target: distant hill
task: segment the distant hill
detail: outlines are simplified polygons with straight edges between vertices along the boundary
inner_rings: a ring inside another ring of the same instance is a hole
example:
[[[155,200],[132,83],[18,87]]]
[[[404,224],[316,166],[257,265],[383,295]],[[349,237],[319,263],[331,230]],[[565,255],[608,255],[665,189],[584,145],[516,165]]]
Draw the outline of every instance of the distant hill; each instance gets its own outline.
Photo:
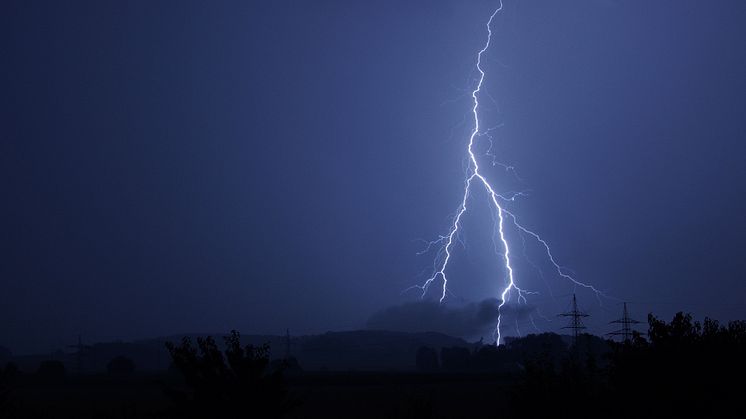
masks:
[[[470,348],[475,345],[467,342],[462,339],[435,332],[415,333],[369,330],[330,332],[318,335],[290,336],[290,355],[296,358],[304,370],[347,371],[351,370],[368,371],[397,370],[414,370],[417,349],[425,345],[433,348],[452,347],[456,346]],[[243,343],[257,345],[268,343],[271,349],[271,357],[282,358],[286,355],[288,343],[286,336],[268,335],[242,335],[241,339]],[[161,343],[167,340],[178,341],[183,336],[174,336],[158,339]]]
[[[379,330],[361,330],[357,331],[332,332],[316,335],[291,336],[289,340],[284,336],[274,335],[241,335],[242,344],[261,345],[265,343],[270,344],[271,358],[276,359],[284,358],[287,352],[299,362],[301,368],[306,371],[412,371],[416,369],[416,351],[424,346],[434,349],[439,355],[441,348],[461,347],[474,351],[481,343],[470,343],[462,339],[435,332],[410,333]],[[54,359],[64,362],[69,372],[97,373],[106,371],[108,362],[118,356],[124,356],[134,361],[137,371],[142,372],[167,370],[171,362],[170,356],[165,347],[166,342],[178,343],[185,337],[190,337],[195,344],[198,337],[212,336],[220,347],[226,334],[194,333],[168,336],[129,342],[111,342],[88,345],[80,352],[68,353],[58,351],[50,355],[15,356],[11,358],[23,371],[34,372],[43,360]],[[568,347],[571,337],[547,333],[519,338],[506,338],[507,349],[517,356],[526,353],[540,353],[546,350],[547,342],[554,342],[553,351],[559,356]],[[610,350],[607,342],[596,336],[584,335],[582,350],[592,353],[599,359],[603,359],[603,354]]]
[[[423,346],[439,349],[443,347],[463,347],[470,348],[475,346],[461,339],[434,332],[416,333],[364,330],[348,332],[329,332],[321,335],[300,337],[297,341],[296,351],[291,353],[297,357],[304,369],[315,370],[414,370],[417,350]]]
[[[414,370],[417,349],[425,345],[439,350],[443,347],[460,347],[471,348],[475,345],[458,338],[434,332],[414,333],[368,330],[341,332],[329,332],[318,335],[290,336],[290,355],[296,358],[304,370],[361,371]],[[63,361],[70,372],[82,371],[88,373],[105,371],[107,364],[112,358],[122,355],[134,360],[137,371],[164,371],[170,366],[170,356],[164,345],[167,341],[178,343],[185,337],[190,337],[194,343],[197,337],[213,336],[218,344],[222,344],[225,334],[205,333],[190,333],[126,342],[97,343],[85,347],[80,353],[55,353],[53,358]],[[266,343],[270,344],[272,358],[283,358],[286,354],[288,341],[285,336],[273,335],[241,335],[241,341],[245,344],[260,345]],[[14,358],[23,371],[33,372],[43,360],[50,359],[50,355],[34,355]]]

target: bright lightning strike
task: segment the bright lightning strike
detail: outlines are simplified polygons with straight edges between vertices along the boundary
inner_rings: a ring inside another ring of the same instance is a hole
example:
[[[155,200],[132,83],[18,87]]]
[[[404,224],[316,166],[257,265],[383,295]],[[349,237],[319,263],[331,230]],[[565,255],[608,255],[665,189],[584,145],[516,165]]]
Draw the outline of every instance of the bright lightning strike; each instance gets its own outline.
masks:
[[[506,223],[509,223],[522,234],[532,237],[542,245],[549,260],[559,276],[572,282],[575,286],[586,288],[594,292],[598,298],[606,295],[591,285],[578,281],[557,263],[547,242],[536,233],[524,227],[513,213],[505,209],[501,203],[513,202],[518,197],[525,196],[525,192],[514,192],[507,194],[499,194],[482,173],[474,149],[476,140],[483,135],[492,141],[490,133],[495,127],[481,131],[479,116],[479,98],[485,79],[485,72],[482,66],[482,57],[492,43],[492,23],[495,17],[504,8],[501,0],[498,7],[491,15],[486,25],[487,39],[482,49],[478,52],[476,65],[479,75],[477,84],[471,95],[473,102],[472,110],[474,127],[469,138],[467,150],[469,158],[463,196],[448,233],[429,243],[423,253],[438,245],[439,249],[434,264],[434,273],[421,285],[416,287],[421,289],[423,298],[434,281],[442,277],[442,288],[439,301],[445,301],[448,285],[448,278],[446,271],[452,256],[452,246],[458,238],[462,218],[466,211],[472,185],[477,184],[483,186],[489,194],[490,200],[495,209],[496,217],[496,232],[503,251],[499,253],[507,275],[505,287],[500,294],[496,331],[496,345],[500,345],[502,337],[501,329],[502,317],[502,309],[510,297],[511,291],[516,293],[518,302],[526,302],[526,295],[535,293],[524,290],[517,285],[512,264],[510,247],[506,234]],[[490,143],[489,155],[493,158],[493,165],[495,165],[494,155],[490,154],[492,148]],[[507,169],[513,170],[513,166],[503,166]]]

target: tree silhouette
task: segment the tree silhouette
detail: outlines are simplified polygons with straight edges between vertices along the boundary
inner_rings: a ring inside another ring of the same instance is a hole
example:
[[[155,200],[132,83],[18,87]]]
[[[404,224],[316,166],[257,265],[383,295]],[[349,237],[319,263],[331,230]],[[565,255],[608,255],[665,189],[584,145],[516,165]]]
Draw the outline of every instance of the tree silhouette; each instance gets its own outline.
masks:
[[[167,392],[175,402],[175,412],[178,417],[220,417],[224,418],[247,417],[277,418],[282,416],[295,405],[289,400],[282,376],[282,369],[269,370],[269,348],[267,344],[257,347],[251,345],[241,346],[239,333],[234,330],[225,340],[226,348],[222,353],[212,337],[197,338],[197,347],[193,346],[191,340],[185,336],[180,345],[166,344],[172,358],[174,367],[182,374],[186,390],[167,389]]]
[[[521,384],[514,387],[508,416],[533,417],[556,415],[558,407],[568,403],[572,404],[571,413],[572,417],[746,417],[746,405],[742,402],[744,379],[746,375],[746,321],[729,322],[726,326],[706,317],[701,324],[690,315],[679,312],[668,322],[649,315],[647,341],[640,333],[634,332],[631,340],[619,343],[607,341],[606,345],[612,351],[603,356],[596,350],[589,350],[581,357],[577,351],[562,351],[559,346],[552,348],[544,344],[538,346],[530,338],[514,342],[511,350],[518,351],[525,368]],[[543,343],[551,342],[557,338],[548,336]]]
[[[631,343],[619,344],[614,354],[609,376],[610,382],[620,398],[633,398],[648,406],[651,414],[666,415],[678,414],[691,415],[743,417],[746,413],[742,400],[743,377],[746,373],[746,363],[743,356],[746,351],[746,322],[740,321],[730,322],[727,327],[720,325],[717,321],[707,318],[701,323],[694,321],[691,315],[678,312],[669,324],[652,315],[648,316],[649,331],[647,343],[638,334]],[[628,414],[638,410],[630,408]]]

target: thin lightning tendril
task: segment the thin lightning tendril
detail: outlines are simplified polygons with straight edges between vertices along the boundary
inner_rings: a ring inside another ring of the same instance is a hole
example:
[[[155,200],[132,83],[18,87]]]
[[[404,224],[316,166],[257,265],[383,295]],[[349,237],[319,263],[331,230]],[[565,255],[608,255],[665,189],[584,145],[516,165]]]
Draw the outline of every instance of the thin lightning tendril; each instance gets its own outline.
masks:
[[[578,281],[557,263],[547,242],[537,234],[520,224],[516,216],[501,205],[501,201],[507,203],[526,195],[526,192],[512,192],[504,195],[497,192],[482,173],[474,151],[475,140],[485,135],[492,143],[491,131],[500,126],[481,131],[479,116],[479,97],[485,80],[485,72],[482,66],[482,55],[489,49],[492,39],[492,23],[495,17],[504,8],[501,0],[498,7],[491,15],[486,25],[487,31],[487,39],[482,49],[478,52],[476,65],[479,75],[477,84],[471,95],[473,102],[472,111],[474,127],[469,138],[468,147],[468,163],[463,196],[447,235],[441,235],[438,239],[428,242],[425,250],[418,254],[425,253],[435,246],[439,247],[434,263],[434,273],[423,284],[410,287],[420,289],[424,298],[434,280],[442,277],[442,289],[439,301],[444,302],[448,289],[448,279],[446,270],[451,259],[454,241],[458,241],[462,217],[466,212],[472,184],[477,183],[482,185],[488,193],[495,210],[496,233],[503,251],[498,253],[502,258],[507,275],[505,286],[500,294],[496,330],[496,345],[500,346],[502,338],[501,330],[502,316],[502,309],[509,299],[512,291],[516,293],[518,302],[526,303],[526,295],[538,293],[522,289],[516,284],[514,268],[511,263],[512,256],[506,233],[506,221],[511,223],[519,232],[529,235],[542,245],[550,262],[554,267],[559,276],[572,282],[574,286],[586,288],[594,292],[598,298],[607,296],[591,285]],[[499,164],[508,170],[513,170],[513,167]],[[496,165],[494,155],[487,153],[493,157],[493,165]],[[516,319],[516,329],[519,334],[518,324]]]

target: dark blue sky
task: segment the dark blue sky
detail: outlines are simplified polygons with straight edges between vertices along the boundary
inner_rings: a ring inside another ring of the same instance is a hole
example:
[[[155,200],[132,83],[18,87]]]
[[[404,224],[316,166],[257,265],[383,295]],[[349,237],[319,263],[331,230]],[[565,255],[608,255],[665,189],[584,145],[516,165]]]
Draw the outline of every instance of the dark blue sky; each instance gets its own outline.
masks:
[[[47,350],[74,342],[79,333],[89,340],[126,339],[190,331],[292,332],[306,333],[363,327],[372,312],[417,299],[400,291],[425,279],[433,255],[416,255],[425,240],[446,232],[462,190],[471,91],[475,81],[475,55],[485,40],[485,23],[496,1],[446,1],[71,2],[4,1],[0,7],[0,185],[3,199],[0,211],[0,343],[18,352]],[[520,183],[483,155],[486,173],[498,186],[531,190],[530,196],[513,207],[523,222],[547,238],[557,258],[584,280],[626,301],[641,320],[649,310],[667,317],[677,309],[726,320],[746,317],[743,242],[746,232],[746,47],[746,4],[739,1],[507,1],[494,26],[494,44],[485,57],[484,126],[495,126],[495,151],[501,161],[517,166]],[[476,192],[450,274],[453,286],[452,306],[495,297],[503,276],[490,249],[492,224],[483,196]],[[518,280],[541,293],[533,302],[551,317],[566,306],[571,289],[545,271],[559,302],[554,305],[535,271],[520,268]],[[621,308],[612,300],[599,307],[592,295],[579,295],[594,331],[601,332]],[[527,255],[540,262],[542,256],[528,244]],[[559,321],[541,325],[542,330],[559,330]]]

